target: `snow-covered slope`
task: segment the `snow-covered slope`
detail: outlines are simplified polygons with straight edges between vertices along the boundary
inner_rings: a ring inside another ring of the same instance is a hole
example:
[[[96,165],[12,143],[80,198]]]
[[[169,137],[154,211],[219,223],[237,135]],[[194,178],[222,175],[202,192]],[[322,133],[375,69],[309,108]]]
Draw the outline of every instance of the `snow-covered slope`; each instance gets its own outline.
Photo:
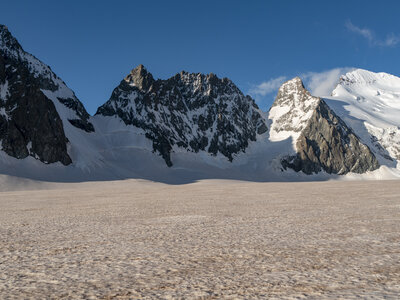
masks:
[[[339,83],[333,91],[331,96],[326,101],[341,117],[347,123],[353,128],[362,139],[376,154],[381,164],[391,167],[399,167],[400,155],[400,78],[386,73],[376,73],[360,69],[357,69],[340,77]]]

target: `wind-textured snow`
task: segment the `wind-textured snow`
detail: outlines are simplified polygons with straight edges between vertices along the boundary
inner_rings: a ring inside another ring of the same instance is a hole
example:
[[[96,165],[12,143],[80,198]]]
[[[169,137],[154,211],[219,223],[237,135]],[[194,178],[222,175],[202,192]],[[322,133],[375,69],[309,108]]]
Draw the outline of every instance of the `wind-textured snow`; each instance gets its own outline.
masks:
[[[0,298],[5,299],[334,299],[399,299],[400,255],[399,249],[400,233],[400,192],[398,181],[364,182],[257,183],[252,182],[207,180],[191,184],[175,186],[139,180],[134,180],[69,184],[25,181],[21,182],[0,175]],[[1,192],[4,185],[9,192]]]

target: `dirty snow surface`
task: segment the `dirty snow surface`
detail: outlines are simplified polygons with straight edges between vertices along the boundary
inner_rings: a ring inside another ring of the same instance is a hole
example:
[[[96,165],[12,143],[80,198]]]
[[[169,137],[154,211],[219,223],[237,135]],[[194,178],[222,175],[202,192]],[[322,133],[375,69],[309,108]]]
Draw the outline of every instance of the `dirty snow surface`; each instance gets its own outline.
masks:
[[[397,298],[400,292],[400,181],[364,181],[296,183],[254,183],[239,181],[208,180],[186,185],[169,185],[136,180],[126,181],[33,185],[30,191],[19,190],[0,192],[0,299],[103,298],[107,299],[168,298],[208,299],[213,298],[277,298],[281,299],[302,298]]]

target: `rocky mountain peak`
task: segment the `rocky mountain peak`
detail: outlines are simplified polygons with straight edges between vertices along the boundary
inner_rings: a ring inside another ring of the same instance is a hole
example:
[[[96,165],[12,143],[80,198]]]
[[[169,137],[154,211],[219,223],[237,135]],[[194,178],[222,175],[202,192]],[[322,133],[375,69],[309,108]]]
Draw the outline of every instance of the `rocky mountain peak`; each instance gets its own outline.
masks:
[[[110,99],[102,106],[98,110],[96,114],[106,116],[117,116],[127,124],[140,128],[145,131],[146,135],[153,143],[153,150],[161,155],[169,166],[173,165],[170,154],[176,147],[192,152],[204,151],[213,155],[222,154],[231,161],[238,152],[244,152],[251,141],[255,141],[258,134],[266,133],[267,127],[263,115],[252,98],[244,95],[229,79],[219,79],[215,74],[188,73],[183,71],[168,79],[154,81],[143,67],[139,66],[131,74],[132,85],[126,85],[127,81],[123,81],[113,92]]]
[[[0,49],[3,51],[7,51],[7,52],[11,51],[15,51],[22,50],[22,48],[15,37],[9,31],[7,26],[3,25],[0,24]]]
[[[284,88],[288,86],[293,86],[298,87],[304,89],[305,89],[302,81],[300,77],[298,76],[295,77],[287,81],[282,84],[281,88]]]
[[[279,90],[276,98],[270,110],[269,117],[272,121],[270,136],[271,140],[282,140],[291,137],[295,140],[300,132],[304,129],[314,110],[320,101],[320,98],[312,96],[308,90],[304,86],[302,80],[298,77],[296,77],[284,83],[283,83]]]
[[[70,123],[71,127],[87,132],[94,132],[94,126],[89,122],[90,117],[82,104],[65,84],[49,67],[32,55],[24,51],[18,42],[3,24],[0,28],[0,149],[9,155],[18,158],[33,157],[45,163],[60,162],[65,165],[71,164],[72,160],[68,152],[69,139],[66,130],[69,126],[66,122]]]
[[[149,89],[154,82],[155,81],[151,73],[149,73],[145,67],[141,64],[135,68],[126,76],[124,80],[129,84],[136,87],[140,90],[149,90]]]
[[[300,77],[296,77],[282,84],[278,91],[278,94],[273,105],[287,104],[291,103],[296,106],[301,105],[302,102],[306,102],[308,100],[312,97],[308,90],[305,88],[303,83]]]

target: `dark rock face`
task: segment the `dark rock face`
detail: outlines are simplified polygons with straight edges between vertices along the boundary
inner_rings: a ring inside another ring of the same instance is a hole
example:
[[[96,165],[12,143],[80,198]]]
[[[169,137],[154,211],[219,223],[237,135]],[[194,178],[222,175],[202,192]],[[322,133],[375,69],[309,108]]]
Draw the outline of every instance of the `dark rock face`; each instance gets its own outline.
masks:
[[[68,139],[65,134],[62,121],[53,101],[47,97],[43,90],[57,92],[60,88],[60,84],[65,85],[49,68],[33,56],[25,52],[17,41],[4,25],[0,25],[0,140],[1,150],[16,158],[24,158],[28,156],[32,156],[45,163],[60,162],[66,166],[72,162],[67,150]],[[93,125],[89,122],[89,115],[78,99],[58,97],[58,101],[74,111],[78,118],[69,120],[73,126],[89,132],[94,131]]]
[[[330,174],[345,174],[350,172],[359,173],[363,173],[379,168],[379,164],[375,156],[371,151],[355,134],[332,110],[322,99],[311,96],[301,83],[301,88],[297,87],[296,92],[298,95],[294,96],[291,90],[290,98],[283,94],[279,96],[289,98],[300,100],[301,103],[295,106],[304,105],[301,110],[307,113],[312,109],[311,117],[300,127],[300,135],[296,142],[297,155],[286,157],[281,161],[284,168],[291,168],[297,172],[302,171],[307,174],[317,173],[322,170]],[[277,102],[281,100],[278,95]],[[306,106],[304,101],[308,101]]]
[[[143,129],[147,137],[153,141],[153,149],[163,157],[168,166],[172,165],[170,154],[174,146],[181,147],[193,152],[206,151],[214,155],[220,153],[232,161],[236,153],[244,152],[250,141],[255,141],[258,134],[263,134],[268,130],[264,119],[254,100],[248,96],[244,96],[238,88],[227,78],[221,79],[214,75],[192,74],[182,72],[166,80],[154,80],[152,76],[141,64],[129,74],[113,92],[110,99],[102,106],[98,110],[96,114],[107,116],[118,116],[128,125],[132,125]]]
[[[362,143],[358,137],[353,132],[328,106],[322,99],[315,110],[309,122],[301,134],[296,144],[298,152],[296,156],[282,161],[283,166],[292,168],[296,171],[302,171],[307,174],[318,173],[321,169],[330,174],[345,174],[349,172],[358,173],[363,173],[379,168],[379,164],[374,155],[366,145]]]
[[[72,161],[67,152],[67,139],[64,133],[62,122],[52,102],[44,96],[42,92],[34,87],[28,88],[25,86],[15,85],[11,85],[12,94],[2,106],[7,115],[0,116],[0,137],[2,141],[2,148],[7,154],[16,158],[24,158],[30,155],[46,163],[51,163],[59,161],[65,165],[69,165]],[[18,102],[18,106],[14,107],[15,102]],[[20,83],[24,85],[24,79]]]
[[[76,99],[68,98],[63,98],[57,97],[58,101],[76,112],[78,118],[74,119],[68,119],[69,122],[74,126],[87,132],[93,132],[95,131],[94,127],[89,121],[90,115],[89,115],[80,101],[76,101]]]

